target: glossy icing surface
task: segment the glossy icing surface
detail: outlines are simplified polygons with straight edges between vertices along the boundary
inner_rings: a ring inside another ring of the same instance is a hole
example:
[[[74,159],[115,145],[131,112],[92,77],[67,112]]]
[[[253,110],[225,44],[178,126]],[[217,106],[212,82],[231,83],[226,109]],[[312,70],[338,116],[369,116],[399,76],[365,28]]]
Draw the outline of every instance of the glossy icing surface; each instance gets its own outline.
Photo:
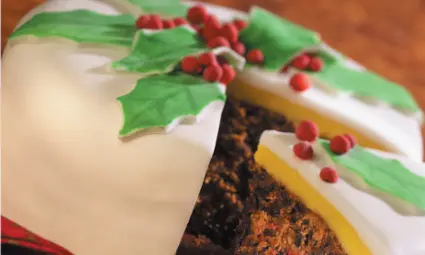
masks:
[[[370,250],[372,254],[383,255],[389,254],[396,255],[417,255],[425,253],[425,245],[423,241],[425,238],[425,233],[423,230],[425,226],[425,216],[408,216],[401,214],[395,210],[379,197],[358,189],[341,179],[336,184],[329,184],[321,180],[319,176],[320,169],[330,164],[328,160],[324,160],[323,155],[319,151],[313,160],[302,161],[293,156],[292,147],[297,141],[294,135],[270,131],[266,131],[263,135],[260,142],[260,146],[266,147],[292,168],[296,170],[300,176],[333,205],[346,219],[356,231],[363,242]],[[407,158],[382,152],[372,151],[372,153],[385,158],[396,159],[404,166],[415,174],[424,177],[425,175],[425,166],[421,163],[417,163]]]
[[[86,46],[78,46],[72,42],[60,40],[37,40],[30,42],[18,42],[8,46],[2,61],[2,71],[6,74],[2,78],[2,129],[3,141],[2,160],[3,196],[2,203],[3,215],[21,224],[29,229],[77,254],[172,254],[176,248],[189,218],[215,145],[223,102],[215,102],[208,106],[198,124],[177,126],[173,133],[142,136],[132,139],[118,140],[118,131],[122,122],[122,113],[116,98],[129,92],[134,88],[139,75],[106,73],[100,68],[127,55],[129,50]],[[80,0],[53,0],[37,8],[26,19],[38,12],[87,9],[106,14],[117,14],[118,10],[100,1]]]

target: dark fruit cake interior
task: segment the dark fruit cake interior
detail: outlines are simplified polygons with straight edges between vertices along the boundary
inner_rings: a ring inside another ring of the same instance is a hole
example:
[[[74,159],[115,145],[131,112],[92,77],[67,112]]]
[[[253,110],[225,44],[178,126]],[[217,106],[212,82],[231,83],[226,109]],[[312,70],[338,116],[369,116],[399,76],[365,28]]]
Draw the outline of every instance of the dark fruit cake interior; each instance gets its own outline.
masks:
[[[291,254],[288,252],[306,252],[310,254],[345,254],[334,235],[323,220],[304,206],[297,197],[290,193],[255,162],[253,157],[256,150],[260,136],[264,130],[293,131],[293,125],[280,115],[255,105],[229,97],[226,103],[223,113],[215,151],[204,180],[204,183],[177,253],[178,255],[191,254]]]

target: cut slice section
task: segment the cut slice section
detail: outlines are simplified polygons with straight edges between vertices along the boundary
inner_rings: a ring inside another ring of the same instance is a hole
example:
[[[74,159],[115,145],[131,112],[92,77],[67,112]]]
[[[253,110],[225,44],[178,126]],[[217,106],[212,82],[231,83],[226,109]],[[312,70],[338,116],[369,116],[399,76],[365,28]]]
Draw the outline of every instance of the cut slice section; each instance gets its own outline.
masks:
[[[420,254],[425,252],[425,246],[422,241],[425,237],[423,230],[425,226],[425,215],[419,211],[414,215],[408,213],[405,201],[401,202],[389,193],[380,192],[374,187],[366,182],[347,174],[347,165],[331,159],[331,157],[340,157],[352,162],[359,160],[359,166],[363,167],[363,171],[370,171],[374,174],[381,170],[378,164],[370,164],[365,168],[364,157],[359,158],[357,150],[362,150],[378,159],[399,164],[411,174],[417,176],[416,182],[422,182],[425,175],[425,165],[414,162],[406,158],[391,154],[359,148],[355,148],[343,155],[338,156],[326,150],[323,140],[314,145],[314,158],[310,160],[303,160],[296,157],[291,148],[300,141],[292,134],[267,131],[261,137],[259,148],[255,156],[258,163],[266,168],[269,173],[291,191],[301,198],[308,207],[323,217],[335,234],[348,254]],[[320,172],[325,167],[336,169],[339,179],[334,183],[329,183],[322,180]],[[425,188],[415,192],[425,195]]]

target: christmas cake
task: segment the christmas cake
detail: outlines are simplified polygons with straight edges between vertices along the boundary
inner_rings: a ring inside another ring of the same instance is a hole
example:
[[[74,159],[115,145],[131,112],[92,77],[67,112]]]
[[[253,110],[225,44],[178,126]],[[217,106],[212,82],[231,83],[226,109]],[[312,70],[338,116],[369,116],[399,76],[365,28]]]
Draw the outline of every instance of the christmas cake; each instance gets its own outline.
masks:
[[[197,197],[210,161],[210,169],[222,166],[237,169],[236,155],[248,153],[248,146],[231,150],[223,163],[212,159],[227,94],[278,113],[297,123],[306,117],[318,122],[321,137],[332,137],[338,133],[352,133],[360,144],[405,155],[417,161],[422,160],[422,144],[419,130],[422,113],[407,90],[362,68],[324,44],[317,34],[279,18],[256,6],[247,14],[220,7],[194,3],[182,3],[172,0],[51,0],[35,9],[25,17],[10,37],[2,61],[2,126],[3,142],[2,155],[3,215],[76,254],[171,254],[176,251],[195,204],[207,204],[214,201]],[[230,230],[224,226],[237,226],[245,198],[251,195],[228,198],[236,207],[231,224],[210,221],[208,214],[204,220],[216,235],[198,230],[200,217],[191,219],[187,230],[211,240],[214,244],[230,249],[235,241]],[[252,178],[243,175],[244,171],[229,172],[230,178]],[[217,178],[211,187],[230,188]],[[257,134],[250,136],[250,144],[256,144]],[[235,139],[246,139],[238,134]]]

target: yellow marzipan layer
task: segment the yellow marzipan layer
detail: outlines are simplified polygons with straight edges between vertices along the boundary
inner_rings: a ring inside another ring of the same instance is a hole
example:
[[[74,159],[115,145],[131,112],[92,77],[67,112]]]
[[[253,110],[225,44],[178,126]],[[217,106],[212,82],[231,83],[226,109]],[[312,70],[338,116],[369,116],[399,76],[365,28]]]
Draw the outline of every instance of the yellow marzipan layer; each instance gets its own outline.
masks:
[[[351,255],[371,255],[371,253],[365,244],[362,242],[354,228],[336,208],[301,176],[298,172],[290,167],[273,152],[265,146],[260,145],[255,155],[255,160],[261,165],[275,178],[303,201],[308,208],[317,213],[323,218],[334,232],[346,252]]]
[[[247,101],[283,115],[289,120],[295,123],[304,120],[309,120],[315,122],[319,128],[321,137],[329,139],[336,135],[340,135],[346,133],[348,133],[354,136],[359,144],[363,146],[380,150],[397,153],[379,142],[380,141],[375,141],[343,123],[323,115],[313,110],[292,102],[275,94],[256,88],[248,84],[243,84],[236,81],[229,86],[227,90],[229,94],[238,99]]]

